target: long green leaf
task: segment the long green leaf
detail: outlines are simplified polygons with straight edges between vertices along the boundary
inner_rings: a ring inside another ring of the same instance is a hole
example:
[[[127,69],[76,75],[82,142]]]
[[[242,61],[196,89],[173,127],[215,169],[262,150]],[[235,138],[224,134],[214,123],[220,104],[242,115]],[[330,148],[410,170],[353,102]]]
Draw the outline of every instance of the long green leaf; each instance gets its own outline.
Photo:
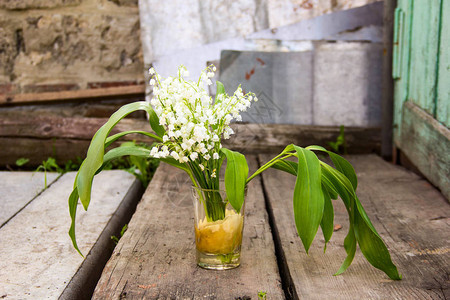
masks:
[[[358,200],[356,202],[357,210],[355,210],[355,234],[362,253],[373,266],[385,272],[392,280],[399,280],[403,277],[399,273],[396,266],[392,262],[390,254],[387,248],[379,235],[373,227],[371,223],[369,224],[365,218],[361,215],[365,215],[365,212]]]
[[[328,151],[328,153],[336,168],[338,170],[346,176],[351,183],[353,187],[354,190],[356,191],[358,183],[357,181],[357,177],[355,171],[353,167],[347,160],[340,156],[330,151]]]
[[[332,236],[334,229],[334,211],[332,201],[327,189],[323,186],[322,185],[322,189],[324,197],[324,209],[322,219],[320,225],[322,229],[323,235],[325,240],[325,244],[324,251],[325,253],[327,243],[329,242]]]
[[[238,152],[232,151],[223,147],[221,150],[225,155],[227,159],[225,174],[225,187],[228,199],[233,208],[239,213],[244,202],[246,181],[248,174],[248,167],[247,162],[244,155]]]
[[[68,200],[69,207],[69,211],[71,219],[71,225],[69,231],[69,235],[72,241],[73,245],[73,247],[77,250],[80,255],[84,257],[79,248],[76,241],[75,231],[75,227],[76,213],[78,201],[78,191],[76,187],[75,186],[69,197],[69,202]]]
[[[347,189],[345,183],[340,182],[339,178],[333,175],[333,171],[337,171],[327,165],[323,163],[322,166],[322,181],[329,190],[333,190],[337,192],[341,197],[346,207],[347,211],[349,215],[349,224],[350,222],[349,230],[346,237],[344,241],[344,249],[346,250],[347,256],[337,272],[334,274],[337,275],[342,274],[351,264],[354,258],[356,251],[356,240],[354,230],[354,213],[353,213],[355,205],[353,199],[350,195],[351,195],[351,185],[348,181],[347,185]]]
[[[350,216],[350,226],[354,226],[354,234],[363,254],[369,262],[375,267],[383,271],[392,279],[397,280],[401,279],[401,276],[392,261],[388,250],[386,246],[376,230],[370,221],[354,191],[351,182],[340,172],[323,163],[322,162],[323,172],[329,180],[333,182],[334,187],[337,189],[346,206]],[[342,273],[348,266],[345,261],[340,270],[343,268]],[[349,230],[349,235],[346,237],[351,240],[347,244],[351,244],[352,237]],[[346,261],[348,260],[350,255],[355,256],[351,252],[347,251],[348,255]]]
[[[246,181],[247,183],[249,182],[258,175],[279,162],[280,160],[279,158],[283,156],[291,154],[292,156],[291,152],[294,151],[294,146],[295,145],[291,144],[287,146],[286,146],[284,150],[274,158],[262,166],[249,177],[248,177]]]
[[[354,190],[356,191],[357,185],[357,177],[353,167],[347,160],[335,153],[331,151],[329,151],[324,148],[320,146],[314,145],[310,146],[309,146],[305,149],[312,150],[313,150],[325,152],[329,155],[335,166],[337,170],[341,172],[349,179],[352,184]]]
[[[346,250],[347,256],[337,272],[333,275],[339,275],[343,273],[351,264],[354,258],[356,251],[356,241],[354,229],[353,222],[351,222],[349,228],[348,234],[344,240],[344,249]]]
[[[134,156],[143,157],[147,158],[150,157],[150,150],[146,148],[137,146],[121,146],[123,147],[119,147],[109,150],[104,156],[104,164],[117,158],[120,157],[129,155]]]
[[[297,176],[298,163],[297,163],[290,161],[282,160],[278,160],[271,166],[272,168],[280,170],[288,173],[292,175]]]
[[[163,126],[159,124],[159,119],[157,115],[154,111],[153,109],[148,109],[147,107],[146,111],[148,112],[149,116],[149,120],[151,127],[160,138],[161,138],[164,136],[165,132],[165,130]]]
[[[76,184],[78,189],[80,200],[85,210],[88,208],[90,202],[92,182],[94,176],[98,169],[102,166],[106,139],[113,127],[122,119],[132,112],[139,110],[146,110],[151,116],[153,111],[153,110],[150,104],[141,100],[140,102],[136,102],[125,105],[115,112],[105,124],[97,131],[92,140],[86,157],[79,170]],[[161,131],[159,127],[152,129],[156,132]]]
[[[132,130],[134,131],[127,131],[118,133],[108,137],[106,140],[105,144],[105,148],[106,148],[112,144],[114,142],[120,138],[126,135],[131,134],[141,134],[152,138],[160,142],[164,141],[158,136],[154,134],[144,131]]]
[[[311,244],[316,234],[322,219],[324,207],[324,197],[321,184],[321,169],[319,161],[317,157],[313,152],[297,146],[293,146],[297,153],[298,161],[298,166],[297,177],[294,192],[294,214],[297,230],[306,251],[308,253]]]

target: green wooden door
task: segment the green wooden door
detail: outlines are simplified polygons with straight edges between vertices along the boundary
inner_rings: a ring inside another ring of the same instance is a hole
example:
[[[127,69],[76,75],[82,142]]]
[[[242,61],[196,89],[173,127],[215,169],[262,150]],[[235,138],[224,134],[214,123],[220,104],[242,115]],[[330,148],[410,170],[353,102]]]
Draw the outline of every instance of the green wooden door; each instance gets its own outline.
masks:
[[[427,178],[440,189],[449,200],[450,191],[450,89],[450,0],[398,0],[398,6],[395,12],[394,31],[393,76],[395,80],[394,93],[394,145],[402,150]]]

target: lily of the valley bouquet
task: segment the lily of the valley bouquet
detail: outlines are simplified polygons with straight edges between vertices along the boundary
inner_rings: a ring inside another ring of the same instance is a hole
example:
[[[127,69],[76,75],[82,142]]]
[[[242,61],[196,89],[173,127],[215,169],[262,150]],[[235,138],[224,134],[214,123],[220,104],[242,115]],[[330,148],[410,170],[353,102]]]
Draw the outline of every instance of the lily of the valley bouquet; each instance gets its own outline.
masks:
[[[327,244],[334,230],[333,221],[334,216],[332,200],[340,197],[344,203],[348,212],[350,225],[344,244],[347,256],[337,274],[344,272],[351,263],[355,254],[357,243],[368,261],[375,267],[382,270],[392,279],[401,278],[384,243],[369,219],[356,195],[357,177],[351,164],[342,157],[319,146],[300,147],[290,144],[278,155],[250,175],[246,159],[243,154],[222,147],[221,140],[229,138],[234,133],[229,124],[234,120],[241,121],[240,112],[246,111],[257,98],[251,93],[244,94],[240,86],[232,95],[227,95],[222,84],[217,81],[217,90],[214,100],[204,88],[212,84],[211,79],[214,75],[215,67],[211,66],[204,70],[196,82],[187,80],[188,71],[181,65],[176,76],[164,79],[152,69],[150,83],[153,87],[153,98],[150,103],[142,101],[128,104],[120,108],[94,135],[86,157],[78,172],[69,201],[69,206],[72,223],[69,233],[75,248],[79,251],[75,237],[75,216],[79,198],[86,211],[89,206],[93,177],[100,172],[105,164],[118,157],[126,155],[156,158],[186,172],[192,181],[196,212],[195,229],[198,265],[207,268],[224,269],[239,266],[239,253],[242,236],[244,202],[248,184],[253,178],[269,168],[274,168],[296,176],[293,200],[293,208],[297,232],[307,252],[320,226]],[[129,131],[110,135],[111,130],[122,118],[137,110],[147,111],[152,132],[140,131]],[[114,148],[105,154],[105,149],[125,134],[144,134],[158,142],[151,150],[134,145]],[[314,151],[329,154],[334,167],[318,159]],[[226,172],[220,172],[223,167]]]

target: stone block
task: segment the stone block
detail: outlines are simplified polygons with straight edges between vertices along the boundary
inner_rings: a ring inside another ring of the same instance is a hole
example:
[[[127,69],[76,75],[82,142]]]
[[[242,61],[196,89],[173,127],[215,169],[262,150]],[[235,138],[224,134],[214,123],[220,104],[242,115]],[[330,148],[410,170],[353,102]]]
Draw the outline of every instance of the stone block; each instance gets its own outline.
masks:
[[[377,43],[323,43],[316,46],[314,64],[314,116],[313,125],[373,126],[381,126],[381,91],[382,45]]]
[[[200,13],[199,1],[195,0],[179,0],[169,1],[147,0],[141,0],[139,3],[141,26],[143,29],[143,33],[142,37],[146,56],[150,56],[146,61],[153,61],[154,57],[159,56],[173,52],[177,50],[192,48],[204,44],[206,41],[202,26],[202,19]]]
[[[0,172],[0,227],[22,209],[40,193],[45,187],[45,176],[47,176],[47,186],[50,185],[58,178],[59,174],[50,172],[46,175],[42,172]]]
[[[115,214],[121,202],[134,185],[135,179],[133,175],[120,170],[103,172],[94,178],[92,198],[88,213],[84,212],[80,202],[78,207],[77,222],[77,235],[80,249],[87,256],[85,265],[83,259],[73,248],[67,232],[70,225],[70,219],[68,211],[67,200],[72,189],[76,172],[66,173],[48,189],[37,197],[0,229],[0,297],[8,299],[59,299],[68,284],[75,284],[71,281],[74,276],[89,278],[89,274],[82,274],[89,271],[98,262],[90,260],[104,249],[96,249],[90,253],[100,235]],[[61,297],[65,299],[75,299],[75,297]],[[22,188],[27,187],[21,184]]]
[[[27,18],[23,30],[23,40],[25,51],[20,53],[15,59],[14,69],[20,82],[24,84],[53,84],[58,82],[79,84],[80,88],[85,88],[88,82],[97,82],[106,78],[110,81],[120,81],[141,80],[143,65],[140,39],[139,20],[138,15],[126,15],[79,14],[69,15],[55,13],[51,15],[45,14]]]
[[[4,9],[13,10],[36,9],[51,8],[77,5],[81,3],[81,0],[0,0],[0,8]]]
[[[209,43],[236,37],[244,36],[253,32],[268,28],[268,22],[266,6],[266,0],[243,0],[237,1],[227,0],[225,1],[199,1],[200,5],[200,12],[202,16],[202,20],[203,30],[205,34],[207,43]]]
[[[17,43],[22,40],[22,33],[21,29],[20,22],[11,18],[5,18],[4,20],[0,20],[0,75],[4,75],[5,77],[9,77],[13,74],[14,66],[14,62],[15,58],[18,54],[23,49],[23,45]]]
[[[295,23],[297,22],[333,12],[357,7],[376,2],[381,0],[332,0],[328,1],[320,0],[267,0],[268,19],[270,28],[273,28]]]
[[[312,85],[313,51],[295,52],[260,52],[222,51],[220,70],[220,80],[225,86],[228,94],[233,93],[240,83],[246,92],[253,91],[257,96],[259,101],[253,104],[248,111],[242,114],[243,121],[254,123],[299,124],[312,124]]]

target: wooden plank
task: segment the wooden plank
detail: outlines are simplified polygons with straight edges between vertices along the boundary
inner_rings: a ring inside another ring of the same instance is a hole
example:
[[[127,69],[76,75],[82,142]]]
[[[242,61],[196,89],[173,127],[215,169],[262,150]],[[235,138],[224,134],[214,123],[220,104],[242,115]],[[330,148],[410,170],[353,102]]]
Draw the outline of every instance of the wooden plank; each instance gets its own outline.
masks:
[[[231,125],[236,133],[230,140],[224,140],[223,144],[230,147],[246,153],[264,153],[280,151],[288,144],[292,143],[300,145],[319,144],[327,147],[329,142],[335,141],[340,132],[339,127],[329,126],[290,125],[272,124],[248,124],[239,123]],[[69,118],[51,115],[43,115],[37,116],[27,112],[18,112],[6,111],[0,113],[0,137],[55,138],[59,139],[65,138],[90,140],[97,129],[108,120],[103,118]],[[379,152],[381,143],[380,128],[345,127],[345,137],[349,153],[366,153]],[[145,130],[150,131],[150,126],[146,120],[123,119],[112,132],[131,130]],[[140,136],[134,136],[130,138],[142,141],[151,141]]]
[[[234,124],[232,127],[236,133],[230,140],[223,141],[224,147],[229,147],[248,154],[271,153],[282,151],[287,145],[292,143],[301,146],[316,144],[329,148],[328,142],[335,142],[340,132],[339,127],[333,126],[292,125],[278,124]],[[345,138],[348,148],[348,152],[352,154],[361,153],[379,153],[381,142],[381,128],[367,127],[345,127]]]
[[[64,117],[52,115],[36,115],[30,112],[12,111],[7,112],[0,112],[0,137],[21,137],[47,139],[52,138],[67,139],[90,140],[98,129],[107,122],[108,118],[92,118]],[[151,131],[149,121],[136,119],[124,119],[112,130],[111,135],[120,131],[137,130],[142,130]],[[151,141],[150,139],[141,137],[141,140]]]
[[[0,172],[0,228],[10,219],[15,215],[44,190],[45,186],[45,174],[42,172]],[[47,185],[50,185],[58,178],[59,174],[49,172],[47,175]]]
[[[130,173],[115,170],[103,172],[95,178],[93,187],[92,202],[89,209],[89,213],[85,213],[79,203],[77,218],[78,241],[81,250],[87,257],[85,261],[74,249],[67,233],[70,223],[70,218],[68,212],[67,200],[72,189],[75,176],[74,172],[65,174],[54,184],[40,195],[0,229],[0,296],[5,299],[56,299],[63,294],[69,294],[81,285],[80,293],[69,299],[89,299],[89,285],[96,283],[85,280],[91,276],[95,276],[95,270],[112,248],[111,234],[118,234],[109,227],[118,218],[117,214],[122,206],[122,201],[140,185],[133,184],[138,182]],[[66,291],[68,284],[70,288]]]
[[[398,139],[401,136],[400,127],[402,115],[402,108],[405,101],[407,101],[409,88],[410,56],[412,21],[412,12],[413,0],[397,0],[399,9],[401,9],[401,14],[403,17],[399,23],[398,31],[399,37],[398,43],[394,45],[394,51],[397,51],[397,61],[394,61],[394,66],[398,66],[398,78],[396,78],[394,85],[394,120],[393,129],[394,141]]]
[[[265,291],[270,299],[283,299],[284,297],[278,273],[272,238],[267,216],[264,209],[264,199],[260,180],[256,179],[250,183],[246,204],[244,236],[241,259],[242,263],[239,268],[225,271],[214,271],[201,269],[195,265],[195,249],[193,223],[193,210],[188,176],[181,171],[163,164],[158,169],[134,215],[125,234],[120,241],[112,257],[106,266],[92,299],[117,299],[121,298],[150,299],[230,299],[256,299],[258,291]],[[256,166],[255,158],[249,158],[250,168],[254,170]]]
[[[410,50],[411,54],[410,71],[409,75],[410,77],[408,98],[425,111],[431,115],[434,115],[435,109],[435,98],[437,78],[437,62],[439,51],[439,43],[440,5],[439,1],[414,1],[412,15],[412,37]]]
[[[115,98],[125,96],[129,97],[138,95],[143,98],[145,91],[145,85],[135,85],[115,87],[68,91],[21,94],[4,94],[0,95],[0,106],[4,105],[36,103],[43,103],[59,101],[79,101],[81,100],[114,97]]]
[[[438,77],[436,106],[436,119],[440,122],[450,128],[450,56],[450,39],[449,31],[450,27],[450,1],[446,1],[441,1],[442,8],[441,13],[440,36],[440,45],[438,63]]]
[[[22,158],[26,158],[30,160],[26,165],[28,167],[35,167],[41,164],[50,157],[55,158],[58,164],[61,165],[70,160],[74,161],[77,157],[84,158],[86,154],[89,144],[89,140],[61,139],[47,139],[25,138],[4,138],[0,137],[0,143],[1,147],[0,152],[0,165],[7,165],[14,166],[17,159]]]
[[[406,155],[413,164],[435,185],[439,188],[447,199],[450,199],[450,129],[440,123],[420,108],[411,102],[407,102],[404,106],[402,123],[401,125],[402,135],[397,145]]]
[[[448,281],[450,254],[449,228],[450,208],[442,195],[426,181],[413,173],[383,161],[380,157],[373,155],[350,156],[349,159],[358,174],[359,184],[357,193],[371,220],[390,250],[394,261],[403,275],[403,281],[392,281],[382,272],[374,268],[366,261],[358,250],[352,264],[346,272],[339,276],[333,276],[346,256],[343,246],[343,241],[348,229],[348,224],[345,209],[340,200],[332,202],[335,208],[335,225],[339,224],[343,228],[335,232],[325,254],[323,252],[324,240],[319,229],[318,235],[307,256],[304,250],[295,228],[292,210],[292,202],[293,188],[295,181],[293,176],[276,170],[269,170],[263,174],[263,181],[275,225],[273,229],[278,238],[283,250],[288,270],[298,298],[311,299],[447,299],[450,295],[450,286]],[[262,163],[269,160],[271,156],[261,156]]]

